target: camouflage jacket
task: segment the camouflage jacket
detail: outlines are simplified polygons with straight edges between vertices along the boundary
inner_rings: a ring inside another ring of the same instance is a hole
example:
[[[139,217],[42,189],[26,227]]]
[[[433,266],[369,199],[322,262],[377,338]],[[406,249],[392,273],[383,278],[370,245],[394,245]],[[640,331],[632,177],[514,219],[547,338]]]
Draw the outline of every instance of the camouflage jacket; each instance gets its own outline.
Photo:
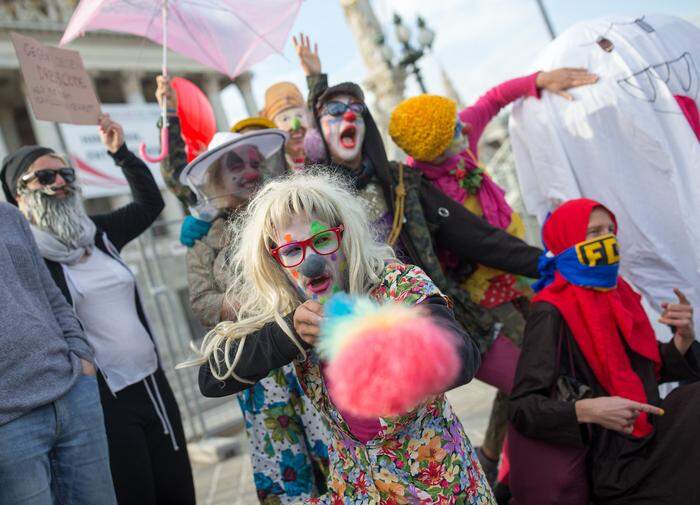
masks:
[[[181,184],[179,180],[180,175],[187,165],[185,143],[182,137],[179,119],[175,116],[168,116],[169,126],[168,132],[169,142],[169,149],[168,156],[161,162],[160,166],[161,174],[168,189],[182,202],[185,207],[189,207],[196,202],[196,198],[194,194],[187,185]],[[158,128],[161,129],[161,121],[159,121]]]
[[[213,223],[207,235],[196,241],[194,246],[188,249],[186,258],[187,264],[187,275],[190,300],[192,311],[204,328],[209,329],[213,328],[219,321],[225,293],[227,287],[225,271],[226,254],[225,243],[225,232],[227,221],[226,217],[219,217]]]

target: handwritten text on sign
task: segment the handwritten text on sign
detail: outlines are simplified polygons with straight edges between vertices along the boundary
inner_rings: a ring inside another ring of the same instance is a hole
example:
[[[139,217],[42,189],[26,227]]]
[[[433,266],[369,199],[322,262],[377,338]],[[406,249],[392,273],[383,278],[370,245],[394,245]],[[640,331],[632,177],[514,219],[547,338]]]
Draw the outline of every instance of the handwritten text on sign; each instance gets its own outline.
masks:
[[[100,105],[79,53],[75,51],[48,46],[32,38],[11,32],[12,39],[26,86],[28,97],[36,119],[73,124],[97,124]]]

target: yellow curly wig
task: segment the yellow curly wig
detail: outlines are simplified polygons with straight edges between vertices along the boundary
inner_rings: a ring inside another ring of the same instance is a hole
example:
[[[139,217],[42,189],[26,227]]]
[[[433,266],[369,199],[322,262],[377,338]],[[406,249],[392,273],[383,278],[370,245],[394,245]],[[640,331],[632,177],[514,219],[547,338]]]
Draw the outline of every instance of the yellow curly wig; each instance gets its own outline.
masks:
[[[454,136],[454,131],[456,124],[457,104],[452,100],[442,96],[424,94],[404,100],[396,107],[392,113],[389,126],[389,134],[397,145],[405,152],[417,160],[427,162],[434,160],[448,148]]]
[[[273,129],[277,127],[271,120],[261,117],[249,117],[235,123],[230,129],[231,132],[238,133],[247,128],[264,129]]]

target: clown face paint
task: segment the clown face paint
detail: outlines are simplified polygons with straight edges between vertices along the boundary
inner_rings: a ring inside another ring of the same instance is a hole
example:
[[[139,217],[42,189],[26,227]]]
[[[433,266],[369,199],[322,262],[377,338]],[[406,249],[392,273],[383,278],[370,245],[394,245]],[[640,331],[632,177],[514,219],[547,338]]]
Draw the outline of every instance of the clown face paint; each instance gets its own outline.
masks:
[[[274,117],[273,121],[278,128],[288,133],[289,137],[285,145],[285,151],[291,158],[295,159],[299,158],[303,159],[304,155],[303,145],[304,137],[308,128],[308,112],[306,108],[302,107],[292,107],[281,112]]]
[[[335,116],[328,111],[328,104],[332,102],[339,102],[346,105],[363,103],[348,95],[337,95],[323,105],[320,114],[321,129],[332,158],[333,162],[355,168],[360,165],[361,161],[362,146],[365,134],[365,123],[362,115],[347,108],[342,114]]]
[[[249,199],[258,186],[261,179],[261,171],[264,158],[256,146],[252,145],[241,145],[225,155],[219,160],[217,168],[213,170],[204,191],[218,209],[234,208]]]
[[[468,136],[471,131],[471,126],[469,123],[465,124],[457,117],[455,126],[453,139],[447,149],[436,160],[438,163],[457,155],[462,152],[466,151],[469,147],[469,141]]]
[[[324,304],[334,293],[345,290],[347,285],[347,263],[341,247],[333,253],[325,255],[319,254],[310,247],[306,248],[303,262],[293,268],[284,268],[285,272],[303,299],[308,300],[315,300]],[[304,217],[296,216],[287,227],[279,231],[276,242],[279,246],[305,240],[332,227],[332,225],[314,217],[310,220]],[[302,251],[292,249],[289,254],[302,254]],[[318,249],[324,247],[320,243]]]

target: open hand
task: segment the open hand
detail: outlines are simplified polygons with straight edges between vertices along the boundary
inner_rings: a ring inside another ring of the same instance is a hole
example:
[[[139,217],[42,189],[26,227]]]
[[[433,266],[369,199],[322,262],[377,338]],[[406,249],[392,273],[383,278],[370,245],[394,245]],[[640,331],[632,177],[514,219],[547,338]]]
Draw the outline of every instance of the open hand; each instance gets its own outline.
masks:
[[[312,49],[309,37],[304,35],[303,33],[299,33],[299,41],[295,35],[292,40],[298,56],[299,57],[301,66],[306,76],[316,75],[320,74],[322,69],[318,51],[318,44],[314,43],[313,51]]]
[[[320,324],[323,318],[323,306],[316,301],[308,300],[298,307],[294,314],[293,320],[296,333],[309,345],[314,345],[320,333]]]
[[[156,76],[157,88],[155,93],[158,104],[162,107],[164,97],[166,100],[168,110],[176,111],[178,105],[177,94],[170,84],[170,77],[161,75]]]
[[[98,116],[99,126],[99,134],[102,142],[110,153],[116,153],[125,142],[123,129],[120,124],[112,120],[108,114],[101,114]]]
[[[626,434],[631,434],[633,430],[635,422],[640,413],[645,412],[649,414],[660,415],[664,414],[663,410],[652,405],[637,402],[619,397],[616,396],[612,397],[601,397],[576,401],[575,406],[577,418],[580,423],[593,423],[598,424],[606,428]]]
[[[675,327],[674,343],[679,351],[684,355],[695,339],[693,319],[693,308],[686,296],[678,289],[674,287],[674,291],[679,303],[675,304],[665,302],[661,304],[663,312],[658,321],[663,324],[669,325]]]
[[[551,71],[541,72],[537,75],[536,84],[539,89],[548,91],[557,94],[570,101],[573,101],[573,96],[564,90],[572,88],[592,84],[598,81],[598,76],[589,72],[583,68],[560,68]]]

